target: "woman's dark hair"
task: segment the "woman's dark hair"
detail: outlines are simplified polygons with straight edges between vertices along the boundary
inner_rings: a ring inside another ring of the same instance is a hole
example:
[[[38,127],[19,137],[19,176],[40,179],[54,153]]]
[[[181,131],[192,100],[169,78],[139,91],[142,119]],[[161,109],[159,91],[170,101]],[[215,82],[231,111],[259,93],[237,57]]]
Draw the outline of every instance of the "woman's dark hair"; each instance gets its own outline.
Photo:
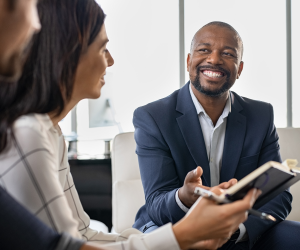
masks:
[[[42,27],[41,32],[35,35],[32,41],[24,67],[23,74],[18,82],[13,83],[5,82],[0,82],[0,153],[4,150],[8,141],[8,133],[11,131],[14,121],[23,115],[34,113],[43,113],[55,112],[56,115],[60,115],[64,108],[66,102],[70,100],[73,89],[75,74],[81,53],[84,53],[99,33],[104,22],[105,15],[99,5],[93,0],[40,0],[38,6],[38,10]]]

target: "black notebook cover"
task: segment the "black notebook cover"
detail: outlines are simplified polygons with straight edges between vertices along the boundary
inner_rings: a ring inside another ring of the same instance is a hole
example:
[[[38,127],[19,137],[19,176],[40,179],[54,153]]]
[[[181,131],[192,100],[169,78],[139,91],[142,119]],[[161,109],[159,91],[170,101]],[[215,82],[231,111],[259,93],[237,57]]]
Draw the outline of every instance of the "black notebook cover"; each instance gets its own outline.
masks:
[[[224,195],[231,201],[235,201],[243,198],[247,193],[250,189],[254,188],[261,189],[262,193],[257,200],[253,207],[254,208],[259,208],[279,194],[288,188],[300,179],[300,174],[296,174],[291,172],[289,173],[283,171],[273,167],[270,168],[253,180],[233,194],[229,195],[229,194]]]

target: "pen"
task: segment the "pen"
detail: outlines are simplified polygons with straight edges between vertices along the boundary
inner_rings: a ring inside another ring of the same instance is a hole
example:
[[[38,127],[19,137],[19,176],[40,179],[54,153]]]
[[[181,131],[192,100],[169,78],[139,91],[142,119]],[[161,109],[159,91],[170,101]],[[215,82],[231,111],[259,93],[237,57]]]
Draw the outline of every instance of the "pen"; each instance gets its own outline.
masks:
[[[224,198],[219,196],[208,190],[198,187],[196,187],[194,191],[194,193],[205,198],[207,198],[215,201],[221,204],[231,203],[232,202],[225,197]],[[253,209],[249,209],[248,211],[249,213],[262,219],[273,221],[276,221],[276,219],[271,215]]]
[[[261,218],[262,219],[273,221],[275,222],[277,220],[271,215],[267,214],[263,212],[258,211],[253,209],[249,209],[248,212],[253,215]]]

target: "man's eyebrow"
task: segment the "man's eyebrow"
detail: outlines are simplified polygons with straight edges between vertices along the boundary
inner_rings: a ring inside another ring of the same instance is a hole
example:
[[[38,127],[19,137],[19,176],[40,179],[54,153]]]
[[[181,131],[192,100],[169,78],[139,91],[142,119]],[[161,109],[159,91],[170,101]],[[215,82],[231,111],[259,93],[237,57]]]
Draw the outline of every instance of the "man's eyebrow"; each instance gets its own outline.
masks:
[[[198,43],[197,46],[206,45],[206,46],[210,46],[212,44],[208,43]]]
[[[224,46],[224,49],[228,49],[232,50],[236,53],[237,53],[237,49],[229,46]]]

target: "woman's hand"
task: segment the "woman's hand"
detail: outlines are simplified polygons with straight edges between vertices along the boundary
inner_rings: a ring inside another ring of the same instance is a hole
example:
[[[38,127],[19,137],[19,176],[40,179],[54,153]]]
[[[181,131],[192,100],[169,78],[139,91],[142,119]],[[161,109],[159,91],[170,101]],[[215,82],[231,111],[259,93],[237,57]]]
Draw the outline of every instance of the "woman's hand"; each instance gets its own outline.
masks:
[[[248,215],[247,211],[251,208],[261,192],[253,188],[243,199],[229,204],[219,205],[214,201],[200,197],[191,208],[184,218],[173,226],[173,230],[176,238],[182,250],[183,249],[187,249],[196,243],[204,240],[221,239],[217,242],[222,242],[222,239],[227,241],[238,228],[239,224],[246,220]],[[215,187],[210,190],[219,196],[222,192],[221,188]]]

